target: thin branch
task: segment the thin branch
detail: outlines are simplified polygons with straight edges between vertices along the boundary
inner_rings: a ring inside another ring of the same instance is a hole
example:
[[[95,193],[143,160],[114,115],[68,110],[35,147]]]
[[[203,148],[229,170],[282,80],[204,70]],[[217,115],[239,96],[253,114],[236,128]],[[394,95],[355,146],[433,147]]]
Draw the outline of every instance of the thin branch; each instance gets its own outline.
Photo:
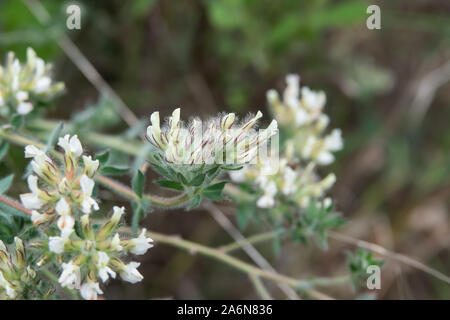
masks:
[[[329,296],[317,291],[317,290],[310,288],[310,280],[300,280],[276,273],[258,268],[226,254],[218,250],[189,241],[176,236],[171,236],[149,231],[148,235],[157,242],[166,244],[183,249],[192,254],[198,253],[222,262],[250,275],[256,276],[277,282],[281,282],[290,286],[293,288],[301,290],[315,299],[326,300],[334,299]],[[122,228],[130,232],[129,228]]]
[[[264,300],[273,300],[272,296],[270,294],[265,287],[262,281],[259,277],[252,274],[248,276],[249,277],[253,284],[259,296]]]
[[[214,203],[208,202],[203,205],[203,206],[233,239],[242,243],[242,248],[255,263],[260,267],[264,269],[276,272],[276,271],[268,261],[249,243],[243,243],[246,239]],[[283,283],[280,283],[279,286],[282,291],[292,300],[298,300],[299,297],[294,290],[290,287]]]
[[[224,252],[229,253],[235,250],[241,249],[245,245],[249,244],[253,245],[258,243],[270,240],[283,233],[283,230],[275,230],[277,231],[272,231],[260,233],[253,236],[248,237],[243,240],[238,241],[219,247],[220,250]]]
[[[421,262],[402,254],[394,252],[383,247],[379,245],[362,240],[354,238],[350,236],[330,231],[329,233],[329,237],[336,240],[341,241],[355,245],[362,248],[366,249],[402,263],[409,266],[420,270],[428,274],[433,276],[438,279],[450,284],[450,278],[441,272],[430,267]]]

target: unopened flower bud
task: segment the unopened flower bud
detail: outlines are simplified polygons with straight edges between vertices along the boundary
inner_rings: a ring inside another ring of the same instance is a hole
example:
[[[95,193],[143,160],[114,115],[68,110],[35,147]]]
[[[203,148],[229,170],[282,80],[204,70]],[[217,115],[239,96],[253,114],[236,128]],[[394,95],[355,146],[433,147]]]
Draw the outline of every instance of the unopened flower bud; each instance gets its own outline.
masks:
[[[14,238],[16,249],[16,265],[19,270],[23,269],[25,267],[26,261],[26,256],[25,249],[23,243],[21,239],[17,237]]]
[[[86,239],[94,239],[94,235],[90,222],[89,216],[90,215],[86,214],[81,217],[81,222],[82,232]]]
[[[99,230],[96,237],[98,241],[100,241],[104,240],[112,234],[116,229],[119,222],[121,218],[124,213],[125,209],[124,207],[120,207],[114,206],[113,209],[113,214],[109,221],[104,224]]]
[[[84,168],[84,172],[89,178],[93,178],[99,166],[99,160],[92,160],[91,156],[85,156],[83,155]]]
[[[230,113],[221,118],[220,125],[222,130],[227,130],[231,128],[234,123],[235,119],[235,115],[234,113]]]

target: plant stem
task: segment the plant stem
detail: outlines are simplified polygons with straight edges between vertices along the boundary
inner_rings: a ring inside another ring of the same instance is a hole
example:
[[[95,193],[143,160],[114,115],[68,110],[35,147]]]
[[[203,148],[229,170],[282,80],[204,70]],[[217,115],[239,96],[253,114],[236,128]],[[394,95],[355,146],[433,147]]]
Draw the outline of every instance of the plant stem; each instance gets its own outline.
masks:
[[[251,275],[286,284],[296,289],[304,292],[313,298],[323,300],[334,299],[314,289],[310,288],[310,280],[304,281],[261,269],[247,263],[243,262],[216,249],[211,248],[174,236],[170,236],[154,232],[148,232],[148,235],[157,242],[163,243],[169,245],[183,249],[191,253],[198,253],[209,257],[227,264],[235,268],[236,269]],[[123,228],[126,230],[129,232],[129,228]]]
[[[233,243],[223,246],[219,247],[219,249],[223,252],[228,253],[233,251],[239,249],[248,244],[254,244],[258,243],[272,239],[281,234],[285,231],[283,230],[274,230],[276,231],[271,231],[262,233],[249,237],[242,241],[233,242]]]
[[[252,274],[250,274],[249,277],[253,284],[255,288],[255,289],[259,295],[263,300],[273,300],[273,299],[270,294],[267,290],[259,277]]]

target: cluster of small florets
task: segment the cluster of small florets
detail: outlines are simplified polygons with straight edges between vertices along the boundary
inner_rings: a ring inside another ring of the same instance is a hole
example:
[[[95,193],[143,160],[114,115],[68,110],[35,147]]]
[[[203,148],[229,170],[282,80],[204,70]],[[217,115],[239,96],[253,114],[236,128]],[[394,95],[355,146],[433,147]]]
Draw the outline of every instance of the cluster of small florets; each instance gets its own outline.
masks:
[[[100,281],[104,283],[110,278],[116,278],[117,273],[124,280],[134,284],[144,279],[137,269],[141,263],[135,262],[124,263],[120,258],[128,253],[143,255],[153,246],[153,240],[146,236],[146,229],[143,229],[138,237],[129,239],[122,239],[116,231],[125,209],[116,206],[110,219],[98,228],[94,228],[91,224],[89,213],[80,217],[81,237],[72,229],[65,232],[61,232],[61,236],[50,236],[47,243],[42,243],[42,249],[49,249],[38,263],[40,267],[48,262],[54,254],[61,257],[62,262],[61,267],[62,271],[58,280],[61,286],[78,290],[84,299],[92,300],[97,299],[98,295],[103,293],[100,287]]]
[[[230,172],[230,176],[233,181],[239,183],[247,181],[252,183],[262,192],[256,203],[259,208],[274,208],[277,204],[277,200],[282,201],[287,199],[290,202],[294,202],[298,206],[302,208],[307,208],[311,201],[316,201],[323,198],[327,190],[333,185],[336,180],[335,174],[331,173],[326,177],[322,179],[314,172],[314,164],[310,163],[306,168],[302,168],[298,164],[290,163],[288,158],[284,157],[279,160],[279,168],[275,174],[264,174],[272,168],[263,168],[269,163],[243,167],[240,171],[234,171]],[[328,207],[331,203],[331,199],[325,198],[325,206]]]
[[[38,101],[45,101],[53,97],[64,89],[64,83],[53,83],[50,74],[52,68],[50,64],[46,64],[41,58],[37,57],[32,48],[27,48],[27,63],[21,64],[12,51],[8,55],[5,67],[0,66],[0,116],[7,117],[16,113],[25,115],[31,112]]]
[[[326,99],[324,92],[315,92],[307,87],[299,88],[299,75],[288,75],[286,79],[287,87],[283,95],[283,101],[280,101],[278,93],[274,90],[270,90],[267,95],[270,106],[282,130],[286,131],[288,137],[285,142],[284,154],[278,159],[270,159],[245,167],[239,171],[230,172],[231,179],[236,182],[250,181],[260,191],[261,195],[257,201],[257,206],[263,208],[274,208],[277,204],[277,200],[287,202],[294,202],[301,208],[306,208],[312,202],[324,201],[327,208],[332,202],[329,198],[324,199],[325,193],[335,182],[336,178],[332,172],[322,180],[315,170],[318,165],[327,165],[334,161],[333,151],[340,150],[343,146],[340,130],[336,129],[330,134],[324,136],[324,132],[329,122],[328,116],[322,112]],[[274,164],[279,167],[277,171],[273,169]]]
[[[31,192],[19,195],[24,206],[32,211],[32,220],[35,225],[46,222],[51,222],[58,218],[58,224],[61,228],[66,227],[69,229],[73,226],[74,221],[72,209],[76,208],[80,210],[84,213],[91,213],[91,211],[99,209],[97,202],[92,198],[92,194],[95,183],[93,178],[99,166],[99,160],[92,160],[91,156],[82,156],[83,151],[81,143],[76,135],[72,136],[66,135],[63,137],[59,138],[58,144],[64,151],[64,165],[60,167],[42,150],[32,145],[25,146],[25,158],[33,158],[31,165],[33,169],[33,173],[28,176],[28,185]],[[83,162],[83,166],[79,165],[81,155]]]
[[[301,159],[314,161],[319,165],[327,165],[332,163],[335,159],[332,153],[343,148],[343,143],[340,129],[335,129],[329,134],[325,136],[325,131],[330,121],[328,116],[322,112],[326,102],[326,97],[323,91],[314,91],[307,87],[300,88],[300,76],[292,74],[286,77],[287,86],[284,92],[282,102],[276,90],[268,90],[267,97],[270,105],[281,127],[292,134],[292,138],[287,143],[293,145],[296,153]]]
[[[0,239],[0,300],[11,299],[21,299],[29,297],[28,287],[33,287],[35,284],[36,273],[27,263],[27,258],[24,246],[22,240],[17,237],[15,239],[15,255],[11,254],[5,244]]]
[[[25,207],[32,210],[31,218],[34,225],[46,224],[46,228],[41,228],[48,238],[46,241],[36,241],[32,247],[43,249],[43,253],[38,263],[39,268],[56,257],[60,257],[55,261],[63,261],[61,265],[62,271],[58,281],[62,286],[79,290],[82,297],[86,299],[96,299],[98,295],[103,293],[99,284],[98,277],[103,282],[116,277],[116,273],[120,274],[123,280],[135,283],[143,279],[142,275],[136,270],[140,263],[132,262],[126,264],[119,258],[127,253],[131,253],[139,255],[144,254],[152,245],[153,240],[147,237],[145,228],[137,238],[124,240],[115,232],[125,209],[117,207],[113,207],[113,215],[107,222],[97,228],[91,227],[90,212],[100,209],[92,194],[95,185],[94,176],[99,166],[99,160],[92,160],[91,156],[82,155],[83,151],[82,146],[76,135],[72,136],[67,135],[58,139],[58,145],[64,150],[64,164],[60,167],[42,150],[34,146],[30,145],[25,148],[25,158],[33,158],[31,164],[34,172],[27,178],[31,193],[21,194],[21,200]],[[77,223],[81,226],[81,234],[74,231]],[[83,166],[78,165],[82,156]]]
[[[161,128],[159,112],[154,112],[151,116],[151,124],[147,129],[147,137],[150,143],[166,162],[173,164],[193,165],[214,164],[241,164],[250,163],[258,153],[258,147],[265,143],[269,138],[277,133],[277,124],[275,120],[264,130],[258,132],[255,128],[258,121],[262,116],[261,112],[239,124],[237,118],[234,113],[224,114],[218,117],[211,119],[205,123],[198,119],[193,118],[185,128],[180,118],[180,110],[178,107],[167,120],[167,125]]]

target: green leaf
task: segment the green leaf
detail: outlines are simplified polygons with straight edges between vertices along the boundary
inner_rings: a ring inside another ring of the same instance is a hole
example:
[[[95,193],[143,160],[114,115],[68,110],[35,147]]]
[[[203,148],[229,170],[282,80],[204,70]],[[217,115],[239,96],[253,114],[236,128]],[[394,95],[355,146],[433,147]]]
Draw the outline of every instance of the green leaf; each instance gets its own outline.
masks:
[[[101,166],[105,165],[108,162],[110,154],[109,150],[106,150],[96,154],[95,157],[96,160],[99,160]]]
[[[242,169],[243,167],[244,166],[234,167],[224,167],[226,166],[222,167],[223,170],[232,171],[238,171]]]
[[[169,177],[170,175],[168,171],[164,168],[158,165],[154,164],[152,164],[155,169],[156,169],[158,173],[165,177]]]
[[[14,174],[11,174],[1,179],[0,180],[0,194],[4,194],[10,187],[14,177]]]
[[[23,122],[23,116],[19,114],[15,114],[11,117],[10,122],[10,124],[16,129],[20,128],[22,126]]]
[[[203,182],[205,178],[205,174],[201,174],[192,179],[189,183],[190,186],[200,186]]]
[[[186,178],[185,178],[183,174],[179,173],[177,173],[177,177],[179,181],[180,181],[185,185],[189,185],[189,183]]]
[[[200,204],[202,198],[201,195],[196,195],[192,200],[188,207],[187,208],[188,211],[192,209]]]
[[[61,134],[62,128],[63,130],[64,123],[61,121],[52,131],[47,142],[46,149],[47,152],[53,150],[56,143]]]
[[[212,176],[213,175],[219,170],[220,166],[214,166],[213,168],[208,170],[206,173],[208,176]]]
[[[222,195],[221,194],[224,187],[226,183],[226,181],[223,181],[210,186],[206,188],[202,191],[202,194],[206,197],[213,200],[218,200],[222,199]]]
[[[7,153],[9,148],[9,142],[4,142],[0,147],[0,160],[2,160]]]
[[[106,175],[121,175],[125,174],[129,172],[129,168],[128,166],[118,165],[110,165],[101,168],[100,173]]]
[[[132,180],[132,188],[135,193],[141,198],[142,198],[143,190],[144,188],[145,178],[143,174],[140,170],[137,170]]]
[[[167,180],[160,180],[155,182],[162,187],[166,188],[173,189],[181,191],[185,189],[184,188],[181,183],[173,181]]]

